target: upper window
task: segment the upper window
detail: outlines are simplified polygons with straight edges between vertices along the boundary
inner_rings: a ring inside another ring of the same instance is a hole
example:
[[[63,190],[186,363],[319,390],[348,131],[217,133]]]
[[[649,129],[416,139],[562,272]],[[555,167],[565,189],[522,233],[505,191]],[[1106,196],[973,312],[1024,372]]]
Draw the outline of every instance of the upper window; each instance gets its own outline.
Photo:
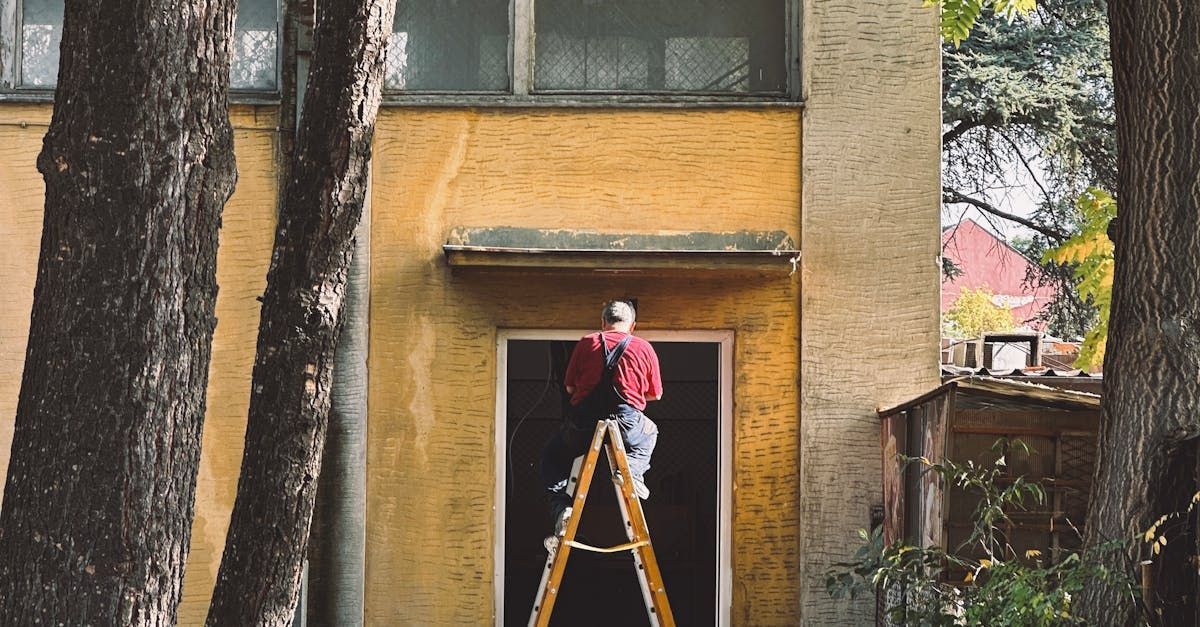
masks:
[[[278,86],[278,0],[239,0],[232,46],[230,86],[233,90],[253,91],[276,91]],[[18,4],[19,42],[18,70],[15,77],[16,86],[37,89],[52,89],[56,85],[65,0],[21,0]],[[11,51],[0,50],[0,55],[11,57]]]
[[[64,8],[64,0],[25,0],[20,7],[21,14],[20,42],[20,85],[30,87],[52,88],[56,84]]]
[[[539,91],[670,92],[717,93],[786,93],[785,1],[760,0],[740,1],[712,0],[539,0],[535,6],[534,88]]]
[[[455,91],[478,92],[507,92],[510,85],[509,60],[509,0],[403,0],[397,3],[392,35],[386,57],[385,87],[391,90],[427,92]]]
[[[795,0],[536,0],[511,0],[497,0],[414,0],[399,3],[387,60],[386,88],[400,92],[623,93],[629,94],[786,95],[789,90],[789,36],[792,32],[789,7]]]
[[[278,0],[238,0],[237,5],[231,63],[230,88],[236,90],[276,91],[278,87],[278,49],[279,13]]]

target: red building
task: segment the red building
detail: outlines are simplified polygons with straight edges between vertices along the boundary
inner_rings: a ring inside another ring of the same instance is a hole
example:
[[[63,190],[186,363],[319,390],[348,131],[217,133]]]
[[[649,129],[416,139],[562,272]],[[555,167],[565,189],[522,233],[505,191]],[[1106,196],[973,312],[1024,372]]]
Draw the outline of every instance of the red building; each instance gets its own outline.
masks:
[[[1011,308],[1016,325],[1043,331],[1045,324],[1035,319],[1055,295],[1051,287],[1033,287],[1026,284],[1027,271],[1035,266],[1034,262],[1027,258],[1001,238],[970,219],[964,219],[956,225],[946,226],[942,233],[942,255],[952,261],[961,273],[953,278],[942,277],[941,310],[944,315],[959,296],[962,289],[988,288],[993,294],[993,302],[998,306]]]

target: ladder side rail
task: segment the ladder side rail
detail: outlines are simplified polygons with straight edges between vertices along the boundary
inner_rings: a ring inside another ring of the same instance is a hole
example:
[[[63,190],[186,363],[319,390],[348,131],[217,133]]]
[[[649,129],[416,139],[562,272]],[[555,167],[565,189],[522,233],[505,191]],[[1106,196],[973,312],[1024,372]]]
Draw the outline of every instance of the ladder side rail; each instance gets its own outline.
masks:
[[[626,475],[620,475],[617,460],[617,455],[625,456],[623,447],[618,448],[611,436],[606,443],[607,458],[613,480],[613,484],[620,510],[624,527],[628,540],[632,542],[638,540],[635,532],[630,514],[630,499],[638,500],[632,491],[632,479],[625,479]],[[632,554],[639,585],[651,627],[659,627],[658,612],[653,611],[654,601],[651,590],[651,585],[646,576],[645,566],[638,551],[633,549]],[[647,529],[646,537],[650,536]],[[619,430],[617,437],[619,442]]]
[[[661,574],[649,535],[648,527],[639,500],[633,493],[633,483],[626,456],[622,439],[616,421],[608,421],[609,438],[611,445],[617,449],[616,464],[624,480],[621,489],[625,502],[628,506],[635,539],[646,540],[647,544],[637,547],[636,553],[645,568],[645,575],[649,583],[653,607],[659,617],[659,621],[666,627],[674,627],[675,623]]]
[[[539,590],[529,623],[530,627],[547,627],[556,601],[570,551],[567,541],[573,541],[582,517],[582,512],[598,460],[600,450],[604,443],[606,431],[602,422],[598,423],[576,485],[572,511],[564,535],[554,553],[552,560],[548,559],[548,576],[543,574],[543,584]]]

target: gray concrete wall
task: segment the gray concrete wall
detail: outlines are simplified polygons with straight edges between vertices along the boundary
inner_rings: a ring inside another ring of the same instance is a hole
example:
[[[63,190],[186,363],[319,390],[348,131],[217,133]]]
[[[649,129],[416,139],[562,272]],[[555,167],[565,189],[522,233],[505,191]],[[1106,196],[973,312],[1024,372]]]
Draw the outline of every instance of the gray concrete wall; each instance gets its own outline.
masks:
[[[803,69],[805,98],[802,156],[801,449],[801,615],[805,625],[864,624],[873,615],[869,599],[848,605],[832,602],[823,589],[824,574],[829,563],[846,559],[857,544],[856,529],[868,526],[870,505],[881,502],[879,436],[875,407],[899,401],[938,384],[938,357],[940,106],[940,59],[936,9],[922,7],[920,0],[858,0],[854,2],[804,1]]]

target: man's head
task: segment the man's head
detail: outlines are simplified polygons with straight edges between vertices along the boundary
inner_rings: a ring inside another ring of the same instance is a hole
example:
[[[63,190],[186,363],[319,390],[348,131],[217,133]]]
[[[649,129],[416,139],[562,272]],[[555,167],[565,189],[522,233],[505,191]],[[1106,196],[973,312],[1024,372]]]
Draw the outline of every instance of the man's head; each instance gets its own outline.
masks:
[[[620,300],[614,300],[606,304],[602,312],[602,322],[604,330],[613,330],[627,333],[631,332],[635,324],[636,316],[634,309],[629,302]]]

